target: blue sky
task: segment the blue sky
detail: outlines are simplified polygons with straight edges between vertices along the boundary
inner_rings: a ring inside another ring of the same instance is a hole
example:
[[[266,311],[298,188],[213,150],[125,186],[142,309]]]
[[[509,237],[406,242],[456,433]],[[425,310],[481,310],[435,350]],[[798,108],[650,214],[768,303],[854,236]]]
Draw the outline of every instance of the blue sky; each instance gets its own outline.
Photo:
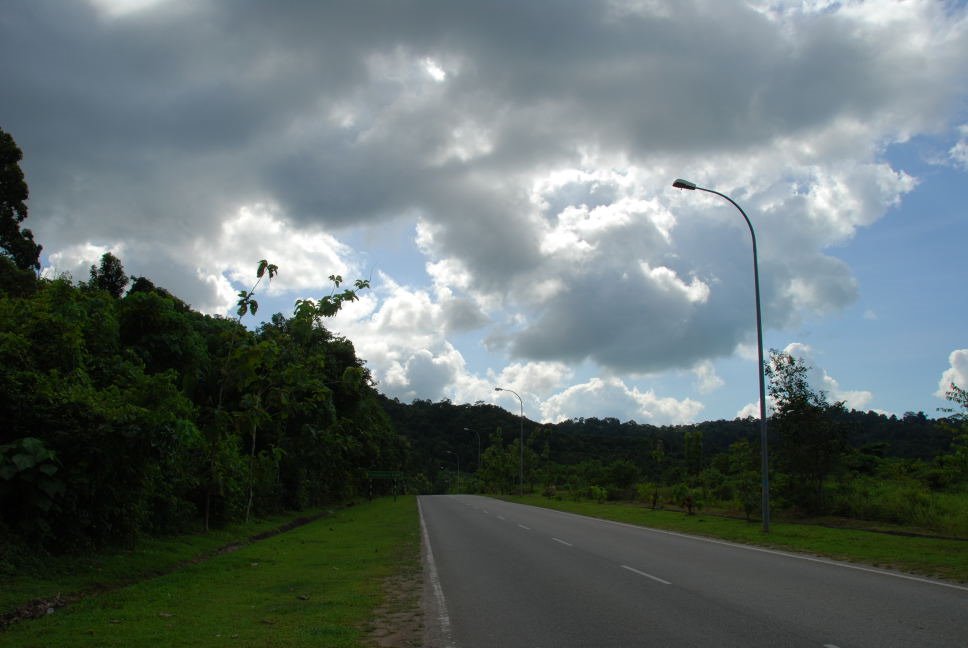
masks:
[[[521,393],[529,417],[547,421],[594,416],[659,424],[726,418],[758,412],[750,239],[738,211],[715,196],[671,188],[679,176],[728,194],[744,207],[757,229],[767,347],[793,352],[811,364],[813,386],[857,409],[935,415],[944,404],[942,384],[968,382],[965,298],[968,185],[968,13],[963,2],[783,0],[444,2],[210,2],[203,0],[14,0],[0,17],[0,69],[5,89],[0,124],[21,145],[31,195],[28,225],[44,248],[45,273],[86,278],[88,266],[110,249],[132,275],[146,275],[206,313],[231,314],[237,290],[250,285],[259,258],[278,264],[281,273],[261,299],[260,315],[291,311],[294,300],[327,294],[329,274],[371,278],[373,287],[329,325],[353,341],[385,393],[397,398],[493,402],[516,412],[517,400],[492,390],[497,384]]]

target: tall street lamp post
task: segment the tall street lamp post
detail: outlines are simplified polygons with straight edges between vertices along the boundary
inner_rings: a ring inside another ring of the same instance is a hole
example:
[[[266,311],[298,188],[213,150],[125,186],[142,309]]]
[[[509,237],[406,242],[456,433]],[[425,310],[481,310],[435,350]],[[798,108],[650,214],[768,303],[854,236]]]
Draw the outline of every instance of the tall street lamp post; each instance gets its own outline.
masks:
[[[523,401],[518,393],[512,390],[495,386],[495,391],[501,392],[502,391],[511,393],[519,400],[520,408],[520,437],[519,446],[520,450],[519,473],[519,485],[520,495],[523,495],[523,424],[524,420],[523,407]]]
[[[730,196],[711,189],[698,186],[694,183],[683,179],[676,179],[672,187],[688,190],[698,190],[717,195],[728,201],[740,212],[749,228],[752,241],[753,263],[755,298],[758,351],[758,366],[761,454],[762,504],[762,528],[765,533],[769,532],[770,523],[767,430],[763,343],[761,316],[761,308],[756,239],[754,229],[746,213]]]

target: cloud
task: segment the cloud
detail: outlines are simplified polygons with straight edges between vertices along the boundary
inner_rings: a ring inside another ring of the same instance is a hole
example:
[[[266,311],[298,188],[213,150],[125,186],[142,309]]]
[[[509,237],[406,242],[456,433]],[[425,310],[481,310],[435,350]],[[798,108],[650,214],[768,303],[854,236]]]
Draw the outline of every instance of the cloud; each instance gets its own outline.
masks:
[[[659,397],[652,390],[643,391],[627,386],[619,377],[594,378],[585,383],[574,385],[547,399],[542,405],[541,410],[545,420],[556,422],[575,417],[610,417],[625,421],[629,420],[657,424],[684,423],[693,421],[703,409],[702,404],[691,399],[678,400],[670,397]]]
[[[782,351],[802,361],[808,366],[807,379],[811,388],[816,391],[821,391],[827,394],[830,402],[843,402],[848,409],[863,411],[873,399],[873,393],[866,390],[843,390],[838,381],[817,365],[814,359],[814,350],[808,345],[802,343],[795,342],[788,344]]]
[[[949,156],[952,162],[958,167],[964,170],[968,170],[968,123],[959,127],[960,138],[949,151]]]
[[[721,198],[669,187],[680,176],[726,193],[742,205],[756,229],[765,328],[777,331],[855,303],[860,289],[851,269],[830,251],[873,224],[917,186],[917,179],[885,161],[887,147],[923,133],[948,133],[966,89],[964,75],[952,75],[968,58],[968,14],[961,5],[935,2],[681,2],[671,11],[661,3],[595,1],[466,3],[371,0],[356,3],[97,0],[90,3],[14,0],[0,22],[0,71],[4,79],[3,125],[21,144],[31,195],[29,224],[52,266],[84,269],[82,255],[123,245],[128,273],[144,274],[206,312],[227,312],[260,258],[278,259],[282,273],[272,290],[318,297],[332,273],[350,275],[385,259],[366,259],[358,240],[400,221],[415,223],[417,239],[404,241],[433,283],[428,287],[386,271],[384,285],[343,319],[380,382],[399,395],[484,397],[487,370],[469,372],[457,335],[482,334],[494,358],[493,376],[510,367],[585,366],[606,376],[628,375],[624,389],[609,379],[573,394],[615,393],[625,412],[686,419],[698,404],[677,400],[667,409],[630,385],[633,379],[671,369],[690,370],[754,342],[750,236],[741,216]],[[963,137],[950,149],[951,160],[963,165]],[[845,392],[856,404],[865,392]]]
[[[692,369],[696,376],[697,387],[701,393],[705,394],[716,390],[723,386],[725,383],[716,373],[712,362],[705,360]]]
[[[951,352],[949,356],[949,368],[944,371],[941,376],[938,383],[938,389],[934,395],[940,398],[945,398],[947,393],[951,390],[952,384],[964,389],[968,389],[968,349],[958,349]]]

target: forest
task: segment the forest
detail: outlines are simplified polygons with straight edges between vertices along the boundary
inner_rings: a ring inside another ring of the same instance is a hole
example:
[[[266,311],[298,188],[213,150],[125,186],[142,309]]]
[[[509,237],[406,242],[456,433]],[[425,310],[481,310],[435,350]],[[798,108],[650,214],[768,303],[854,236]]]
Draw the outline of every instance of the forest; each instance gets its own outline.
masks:
[[[350,340],[331,333],[324,323],[370,284],[360,279],[347,288],[342,277],[331,275],[327,295],[296,302],[290,315],[277,314],[258,324],[258,297],[281,269],[268,260],[253,261],[252,287],[239,292],[235,317],[203,315],[147,277],[127,276],[122,260],[106,252],[85,278],[39,276],[41,246],[26,227],[28,188],[19,164],[23,154],[10,135],[0,129],[0,572],[11,569],[19,551],[74,552],[110,545],[130,545],[140,537],[199,531],[280,511],[296,511],[404,488],[413,493],[469,492],[511,494],[524,490],[553,497],[636,500],[644,506],[714,511],[755,519],[759,514],[761,474],[758,422],[750,418],[663,427],[589,417],[542,425],[492,405],[421,401],[403,403],[383,395]],[[796,359],[774,351],[767,368],[775,410],[768,424],[773,507],[786,516],[814,518],[830,516],[911,527],[938,534],[968,537],[968,395],[952,384],[949,410],[936,420],[915,412],[898,417],[847,410],[807,384],[807,367]],[[402,484],[371,478],[402,473]]]

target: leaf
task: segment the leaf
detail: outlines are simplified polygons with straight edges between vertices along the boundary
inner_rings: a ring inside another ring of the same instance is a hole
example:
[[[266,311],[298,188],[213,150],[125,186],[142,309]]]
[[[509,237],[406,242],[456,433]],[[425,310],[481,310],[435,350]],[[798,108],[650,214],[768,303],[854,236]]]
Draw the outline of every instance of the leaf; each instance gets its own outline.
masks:
[[[250,300],[249,303],[250,309],[252,314],[255,315],[258,309],[258,302],[255,300]]]
[[[257,271],[257,277],[262,278],[269,264],[266,259],[261,259],[259,263]],[[270,276],[271,278],[271,271]]]

